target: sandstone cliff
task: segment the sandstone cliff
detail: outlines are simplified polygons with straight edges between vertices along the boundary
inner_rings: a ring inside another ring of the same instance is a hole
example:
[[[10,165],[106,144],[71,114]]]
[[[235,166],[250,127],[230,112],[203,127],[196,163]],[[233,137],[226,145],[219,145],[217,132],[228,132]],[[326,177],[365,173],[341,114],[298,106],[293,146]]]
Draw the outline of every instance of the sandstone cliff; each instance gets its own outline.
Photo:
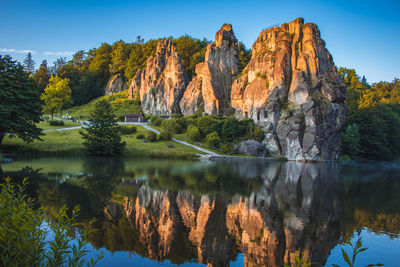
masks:
[[[195,69],[196,75],[189,84],[180,103],[181,112],[185,115],[193,114],[200,110],[204,110],[205,114],[214,114],[223,115],[231,113],[231,106],[230,102],[231,88],[233,82],[239,70],[238,53],[237,40],[233,32],[231,24],[224,24],[216,34],[214,43],[208,44],[204,62],[197,64]]]
[[[104,95],[111,95],[122,91],[128,89],[127,82],[126,78],[121,74],[114,74],[109,80],[104,90]]]
[[[186,82],[183,68],[179,54],[177,52],[172,40],[162,40],[158,42],[157,47],[156,54],[147,59],[147,65],[145,70],[140,70],[133,78],[129,89],[130,98],[140,97],[142,111],[146,114],[166,115],[170,115],[174,113],[180,113],[179,101],[181,99],[186,87]]]
[[[232,105],[238,118],[251,117],[256,122],[264,127],[266,135],[264,142],[271,155],[282,155],[290,160],[336,160],[339,152],[341,130],[345,121],[344,88],[336,72],[332,57],[325,47],[325,42],[321,39],[318,27],[314,24],[308,23],[304,24],[303,19],[299,18],[290,23],[264,30],[253,45],[252,58],[240,76],[232,85],[231,100]]]

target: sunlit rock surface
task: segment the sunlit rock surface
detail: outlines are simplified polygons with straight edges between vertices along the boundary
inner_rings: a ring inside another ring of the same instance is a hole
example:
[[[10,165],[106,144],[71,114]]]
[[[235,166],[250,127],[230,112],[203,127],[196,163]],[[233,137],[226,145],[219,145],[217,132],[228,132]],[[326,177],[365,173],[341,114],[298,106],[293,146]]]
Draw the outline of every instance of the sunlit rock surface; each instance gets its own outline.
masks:
[[[130,85],[129,92],[130,98],[140,97],[142,111],[146,114],[154,114],[162,116],[166,116],[175,113],[181,113],[179,105],[179,102],[186,88],[186,83],[183,66],[179,54],[177,52],[172,40],[160,40],[157,45],[156,54],[147,59],[147,65],[145,70],[139,70],[133,78]]]
[[[128,89],[127,83],[127,79],[121,74],[114,74],[109,80],[104,90],[104,94],[107,95],[111,95],[122,91]]]
[[[215,36],[215,42],[208,45],[205,57],[205,62],[197,64],[195,69],[196,75],[189,84],[180,103],[181,112],[185,115],[190,115],[203,110],[205,114],[227,115],[232,113],[230,101],[231,89],[232,84],[239,70],[238,51],[238,43],[230,24],[224,24]]]
[[[319,29],[315,24],[309,23],[304,24],[303,19],[299,18],[289,23],[263,30],[253,45],[252,58],[238,79],[232,84],[231,101],[232,105],[238,118],[250,117],[257,123],[263,126],[266,137],[264,142],[271,155],[279,155],[291,160],[302,160],[313,161],[336,160],[339,154],[340,140],[340,133],[345,122],[344,87],[338,75],[331,55],[325,47],[325,43],[321,38]]]

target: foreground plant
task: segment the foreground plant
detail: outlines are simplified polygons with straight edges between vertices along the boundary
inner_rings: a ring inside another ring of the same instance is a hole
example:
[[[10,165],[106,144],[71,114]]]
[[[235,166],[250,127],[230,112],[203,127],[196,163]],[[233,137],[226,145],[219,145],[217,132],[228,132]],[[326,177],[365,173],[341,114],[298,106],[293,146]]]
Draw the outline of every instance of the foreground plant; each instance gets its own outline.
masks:
[[[22,186],[18,185],[13,185],[10,178],[6,178],[4,184],[0,184],[0,225],[0,266],[60,266],[64,265],[73,266],[83,266],[86,262],[89,266],[93,266],[103,257],[102,253],[95,259],[91,259],[87,262],[86,257],[89,251],[86,248],[87,242],[85,238],[93,231],[93,221],[87,226],[75,222],[80,208],[75,207],[71,216],[67,216],[67,210],[66,206],[61,208],[54,221],[49,223],[50,231],[46,230],[43,223],[44,219],[44,215],[42,211],[34,209],[34,204],[32,199],[28,198],[24,191],[27,185],[27,179],[24,179]],[[72,240],[71,233],[77,235],[77,244],[72,244]],[[48,232],[52,232],[54,237],[49,240],[45,240]],[[77,232],[78,227],[82,227],[82,232]]]
[[[362,247],[362,240],[360,236],[354,245],[353,246],[350,240],[346,241],[345,240],[345,244],[350,246],[352,249],[352,257],[350,257],[349,256],[342,247],[341,251],[342,249],[342,256],[345,261],[348,265],[349,267],[353,267],[356,266],[355,263],[357,257],[359,253],[360,253],[367,250],[369,248]],[[369,264],[368,267],[378,266],[382,266],[384,265],[379,263],[377,264]],[[339,265],[335,264],[331,264],[335,267],[339,267]]]

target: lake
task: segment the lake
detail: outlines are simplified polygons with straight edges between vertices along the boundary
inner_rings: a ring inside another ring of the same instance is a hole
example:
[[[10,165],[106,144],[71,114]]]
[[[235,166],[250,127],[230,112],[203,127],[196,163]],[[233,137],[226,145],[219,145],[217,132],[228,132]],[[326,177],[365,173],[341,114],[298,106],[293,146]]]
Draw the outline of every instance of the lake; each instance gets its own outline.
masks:
[[[105,256],[97,266],[170,266],[180,264],[191,266],[281,266],[297,255],[305,254],[316,266],[345,265],[341,251],[342,247],[350,254],[350,246],[344,244],[344,240],[351,240],[353,245],[358,237],[362,236],[363,246],[369,248],[357,257],[356,266],[380,263],[390,266],[399,266],[400,237],[400,166],[396,163],[385,162],[353,163],[332,163],[260,162],[251,161],[227,162],[187,161],[123,158],[94,158],[78,157],[56,158],[37,157],[33,158],[16,158],[13,162],[1,165],[0,175],[18,178],[31,177],[28,192],[44,210],[50,220],[54,212],[64,205],[73,208],[76,204],[81,207],[79,221],[86,223],[96,217],[96,232],[89,236],[91,257],[103,250]]]

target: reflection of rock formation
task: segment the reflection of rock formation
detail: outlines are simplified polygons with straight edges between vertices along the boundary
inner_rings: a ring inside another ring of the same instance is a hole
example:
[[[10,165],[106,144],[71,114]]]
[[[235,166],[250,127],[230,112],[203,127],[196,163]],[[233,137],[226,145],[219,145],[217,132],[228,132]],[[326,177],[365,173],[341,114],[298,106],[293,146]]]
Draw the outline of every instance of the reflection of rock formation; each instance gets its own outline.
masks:
[[[313,262],[323,265],[340,236],[339,220],[341,216],[341,207],[338,193],[338,179],[335,165],[307,165],[296,163],[288,163],[282,166],[279,177],[262,191],[252,194],[247,198],[238,198],[228,205],[227,218],[229,233],[236,237],[240,242],[239,246],[245,258],[246,266],[257,266],[261,265],[274,266],[282,266],[284,262],[290,262],[293,256],[303,253]]]
[[[228,266],[230,260],[234,260],[239,250],[243,254],[246,266],[281,266],[292,259],[294,255],[306,254],[312,262],[324,264],[331,250],[338,241],[340,232],[339,223],[341,216],[341,201],[339,197],[336,165],[288,163],[275,163],[254,168],[258,164],[250,163],[251,166],[241,165],[244,169],[249,168],[256,170],[254,174],[263,177],[265,183],[260,190],[247,196],[238,196],[228,199],[218,194],[197,196],[189,192],[173,192],[161,189],[153,189],[144,185],[140,187],[136,199],[125,199],[124,211],[132,227],[138,234],[138,240],[146,251],[145,255],[152,259],[161,260],[169,259],[174,262],[183,262],[195,259],[200,263],[209,264],[213,266]],[[106,213],[110,216],[115,207]]]

